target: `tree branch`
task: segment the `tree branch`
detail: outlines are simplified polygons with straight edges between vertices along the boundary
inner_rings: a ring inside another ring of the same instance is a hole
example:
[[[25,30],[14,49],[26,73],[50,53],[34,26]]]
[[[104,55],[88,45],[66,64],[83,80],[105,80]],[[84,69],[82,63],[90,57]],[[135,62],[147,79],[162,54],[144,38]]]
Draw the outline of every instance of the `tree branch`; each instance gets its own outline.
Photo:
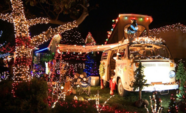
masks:
[[[49,12],[51,12],[52,13],[55,18],[56,16],[56,14],[52,11],[50,9],[50,5],[49,8],[47,8]]]
[[[85,19],[89,14],[87,9],[88,8],[84,9],[82,14],[81,15],[76,21],[77,21],[77,25],[80,25]]]
[[[47,12],[44,7],[43,7],[41,3],[39,3],[41,7],[44,11],[46,15],[50,18],[49,14]]]
[[[7,9],[2,11],[2,13],[5,13],[9,11],[12,11],[12,9],[10,8]]]
[[[6,13],[8,14],[0,14],[0,19],[2,19],[4,21],[8,21],[9,23],[13,23],[13,17],[12,19],[11,14],[10,14]]]
[[[68,30],[70,30],[76,27],[77,27],[76,21],[73,22],[61,25],[55,28],[51,28],[51,27],[45,32],[42,33],[36,36],[35,36],[31,39],[31,43],[33,47],[37,47],[47,41],[51,38],[56,34],[60,34]]]
[[[8,9],[2,11],[2,13],[7,13],[8,11],[12,11],[11,3],[9,2],[4,3],[8,5]],[[6,5],[2,5],[5,6],[6,8]]]
[[[38,24],[48,24],[50,20],[47,18],[40,18],[42,17],[38,18],[32,19],[27,20],[28,24],[31,26]]]
[[[58,18],[60,14],[60,12],[61,14],[63,10],[62,6],[61,9],[57,15],[55,20],[58,20]]]
[[[79,25],[80,25],[89,14],[88,15],[88,11],[86,7],[80,4],[84,9],[80,17],[76,20],[78,26]],[[67,23],[68,22],[63,22],[59,20],[55,20],[51,19],[49,23],[53,24],[62,25]]]

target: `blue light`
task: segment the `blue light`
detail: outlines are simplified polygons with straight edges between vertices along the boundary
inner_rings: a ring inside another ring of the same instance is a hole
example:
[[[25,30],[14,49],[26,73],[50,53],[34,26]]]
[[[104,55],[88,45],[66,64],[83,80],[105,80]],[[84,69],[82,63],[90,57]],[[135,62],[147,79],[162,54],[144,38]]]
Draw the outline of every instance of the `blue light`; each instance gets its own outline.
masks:
[[[0,38],[2,36],[3,32],[4,31],[0,31]]]
[[[48,50],[48,46],[47,48],[44,48],[35,52],[35,54],[45,50]]]

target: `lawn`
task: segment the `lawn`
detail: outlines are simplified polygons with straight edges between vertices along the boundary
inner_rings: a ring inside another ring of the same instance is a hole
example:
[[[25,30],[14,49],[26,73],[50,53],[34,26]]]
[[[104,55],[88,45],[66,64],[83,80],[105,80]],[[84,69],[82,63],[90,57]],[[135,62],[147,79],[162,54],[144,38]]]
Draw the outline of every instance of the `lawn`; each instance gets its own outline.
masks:
[[[110,99],[107,103],[108,106],[113,107],[117,109],[124,109],[130,112],[146,113],[146,110],[143,108],[138,108],[133,105],[133,104],[138,98],[138,92],[132,92],[128,93],[128,95],[124,97],[119,96],[115,90],[114,94],[115,96]],[[110,96],[109,92],[110,92],[109,88],[100,89],[100,87],[98,86],[94,87],[91,87],[91,92],[90,96],[85,95],[87,94],[78,95],[77,93],[76,97],[77,95],[81,100],[83,99],[87,100],[86,99],[94,97],[95,93],[96,95],[99,90],[100,100],[100,104],[103,104]],[[157,95],[162,99],[163,113],[167,113],[168,108],[171,94],[175,94],[177,92],[174,90],[170,91],[169,94],[163,95],[161,95],[158,91],[158,94]],[[153,93],[151,92],[143,92],[142,94],[142,98],[145,99],[146,99],[150,102],[149,96],[152,96]],[[75,95],[66,96],[66,102],[72,102],[73,99]],[[95,104],[95,100],[91,100],[90,103]],[[96,111],[95,108],[94,109],[91,113]],[[148,106],[148,107],[151,112],[150,106]]]

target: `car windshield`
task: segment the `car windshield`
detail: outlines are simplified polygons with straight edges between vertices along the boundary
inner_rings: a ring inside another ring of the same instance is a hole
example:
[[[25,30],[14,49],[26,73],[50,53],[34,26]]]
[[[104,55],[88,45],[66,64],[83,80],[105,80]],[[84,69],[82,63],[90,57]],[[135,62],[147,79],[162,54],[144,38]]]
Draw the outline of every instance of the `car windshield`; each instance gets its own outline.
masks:
[[[164,45],[147,44],[146,44],[132,44],[129,48],[129,49],[130,54],[129,55],[130,59],[147,59],[145,58],[154,59],[159,59],[170,58],[170,55],[166,46]]]

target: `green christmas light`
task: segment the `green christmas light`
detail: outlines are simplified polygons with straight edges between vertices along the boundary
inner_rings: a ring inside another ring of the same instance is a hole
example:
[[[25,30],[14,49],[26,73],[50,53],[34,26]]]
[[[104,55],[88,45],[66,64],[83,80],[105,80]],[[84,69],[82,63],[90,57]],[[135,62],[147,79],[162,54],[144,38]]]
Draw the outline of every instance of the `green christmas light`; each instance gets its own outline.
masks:
[[[125,20],[129,19],[127,18],[129,17],[124,17]]]
[[[112,21],[113,22],[115,22],[114,18]]]
[[[105,40],[108,41],[108,39]]]
[[[142,19],[144,18],[139,18],[140,21],[144,20]]]

